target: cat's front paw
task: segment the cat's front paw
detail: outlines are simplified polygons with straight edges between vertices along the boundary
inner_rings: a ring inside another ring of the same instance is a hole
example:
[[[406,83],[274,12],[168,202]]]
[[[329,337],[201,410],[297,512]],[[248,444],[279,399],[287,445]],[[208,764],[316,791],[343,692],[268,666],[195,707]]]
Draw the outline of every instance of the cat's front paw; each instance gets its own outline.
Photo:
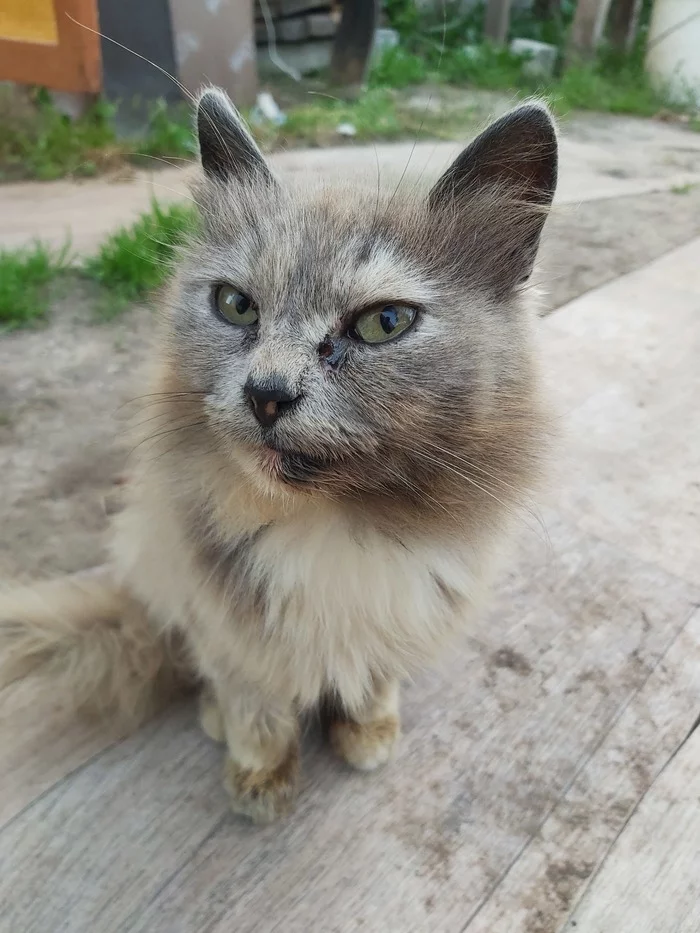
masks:
[[[268,824],[288,814],[293,807],[297,795],[299,778],[299,754],[298,745],[294,744],[283,761],[274,769],[263,769],[255,771],[242,768],[230,758],[226,759],[224,783],[230,795],[234,812],[248,816],[255,824]]]
[[[387,763],[395,750],[400,734],[400,722],[396,716],[387,716],[361,724],[352,720],[340,720],[332,723],[330,727],[330,741],[335,752],[354,768],[365,771],[371,771]]]

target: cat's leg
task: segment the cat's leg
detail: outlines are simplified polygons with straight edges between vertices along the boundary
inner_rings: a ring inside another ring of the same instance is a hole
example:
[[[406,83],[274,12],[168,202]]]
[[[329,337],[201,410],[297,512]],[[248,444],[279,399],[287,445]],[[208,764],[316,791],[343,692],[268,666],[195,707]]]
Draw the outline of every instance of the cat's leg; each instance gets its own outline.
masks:
[[[226,739],[223,715],[212,686],[206,682],[202,689],[199,698],[199,722],[205,734],[215,742],[224,743]]]
[[[258,688],[249,684],[217,681],[213,688],[205,688],[200,707],[200,717],[204,731],[216,740],[224,740],[228,746],[223,780],[231,796],[234,811],[244,814],[257,823],[270,823],[291,810],[296,795],[299,774],[298,721],[293,703],[264,695]]]
[[[361,770],[370,771],[384,764],[390,759],[400,736],[400,715],[399,710],[400,692],[399,683],[395,680],[375,679],[372,692],[362,708],[354,711],[352,716],[335,713],[335,718],[330,727],[330,738],[332,746],[336,753],[352,766]]]

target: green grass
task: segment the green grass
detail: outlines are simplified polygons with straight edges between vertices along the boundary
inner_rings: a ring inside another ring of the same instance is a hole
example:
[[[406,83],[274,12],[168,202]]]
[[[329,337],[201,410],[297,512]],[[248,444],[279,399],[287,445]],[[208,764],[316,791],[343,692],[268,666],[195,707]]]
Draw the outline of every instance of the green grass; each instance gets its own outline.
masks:
[[[131,302],[141,299],[164,282],[170,273],[177,250],[195,230],[196,222],[194,211],[190,206],[177,203],[162,207],[153,201],[151,211],[142,215],[132,226],[119,229],[105,241],[96,255],[88,259],[83,267],[84,274],[100,284],[105,291],[97,309],[103,317],[113,317]]]
[[[414,0],[385,0],[384,7],[391,25],[398,31],[401,40],[398,48],[387,50],[370,75],[371,86],[378,88],[401,88],[426,81],[525,94],[537,93],[548,97],[560,113],[581,109],[650,117],[662,111],[691,114],[690,129],[698,129],[697,108],[689,102],[673,101],[664,91],[653,88],[643,68],[652,0],[644,0],[636,44],[628,55],[603,46],[596,60],[589,64],[574,64],[564,70],[561,60],[555,75],[550,80],[540,81],[528,76],[524,58],[513,55],[507,48],[496,49],[483,41],[484,2],[467,9],[457,0],[447,0],[444,6],[418,6]],[[564,49],[568,30],[576,8],[576,0],[561,0],[559,16],[539,19],[529,6],[512,10],[510,35],[541,40]]]
[[[45,319],[48,310],[50,294],[49,285],[56,280],[57,276],[68,268],[68,248],[58,251],[52,251],[43,244],[38,242],[31,247],[18,250],[0,250],[0,331],[6,331],[21,327],[26,327]]]
[[[174,107],[161,100],[154,103],[150,109],[148,121],[144,135],[135,141],[137,148],[137,155],[160,157],[191,158],[196,155],[197,147],[193,130],[191,110],[189,106]]]
[[[676,185],[671,187],[671,192],[677,195],[684,195],[689,194],[697,186],[691,183]]]
[[[267,150],[297,145],[314,146],[340,145],[345,138],[336,132],[339,125],[349,122],[355,129],[355,133],[351,138],[353,142],[388,141],[403,139],[452,138],[456,127],[461,128],[474,125],[472,105],[463,105],[450,111],[448,118],[445,113],[432,113],[422,108],[411,107],[390,88],[371,87],[355,101],[344,101],[320,95],[313,98],[312,102],[287,109],[287,123],[280,127],[268,125],[253,126],[253,131],[259,143]]]
[[[370,86],[376,91],[405,87],[424,81],[462,86],[469,88],[498,90],[523,95],[537,94],[547,97],[556,111],[563,114],[575,110],[591,110],[650,117],[664,111],[684,113],[693,105],[671,100],[665,93],[652,87],[646,74],[634,60],[621,60],[602,54],[595,63],[571,65],[560,75],[547,80],[538,80],[527,74],[525,58],[513,54],[507,49],[498,49],[485,43],[467,49],[447,49],[440,59],[434,62],[434,67],[420,56],[399,47],[387,50],[370,75]],[[694,129],[699,120],[692,118],[688,124]]]
[[[142,133],[132,138],[119,137],[115,128],[115,107],[100,99],[80,117],[72,120],[54,107],[48,94],[41,89],[27,90],[10,86],[0,87],[0,181],[28,178],[50,180],[66,176],[89,176],[127,163],[141,155],[167,158],[191,157],[195,151],[190,116],[184,109],[170,108],[163,102],[157,102],[151,107]]]
[[[98,283],[100,290],[97,306],[98,318],[109,319],[121,312],[132,302],[141,300],[164,283],[170,273],[178,248],[183,245],[196,229],[196,216],[192,206],[179,203],[163,206],[154,202],[148,212],[143,214],[133,225],[120,229],[107,238],[96,255],[79,264],[69,256],[69,250],[53,251],[38,242],[30,248],[0,251],[0,332],[33,325],[45,320],[49,307],[51,290],[62,273],[72,271]]]

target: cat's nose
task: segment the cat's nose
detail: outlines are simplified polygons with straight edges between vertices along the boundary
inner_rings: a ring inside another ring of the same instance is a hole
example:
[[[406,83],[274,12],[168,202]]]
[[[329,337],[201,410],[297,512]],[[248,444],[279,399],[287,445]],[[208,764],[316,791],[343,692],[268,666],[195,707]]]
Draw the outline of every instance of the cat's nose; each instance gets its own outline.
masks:
[[[244,387],[244,392],[251,405],[256,418],[263,427],[270,427],[283,414],[291,409],[299,400],[300,396],[281,380],[271,380],[259,383],[249,378]]]

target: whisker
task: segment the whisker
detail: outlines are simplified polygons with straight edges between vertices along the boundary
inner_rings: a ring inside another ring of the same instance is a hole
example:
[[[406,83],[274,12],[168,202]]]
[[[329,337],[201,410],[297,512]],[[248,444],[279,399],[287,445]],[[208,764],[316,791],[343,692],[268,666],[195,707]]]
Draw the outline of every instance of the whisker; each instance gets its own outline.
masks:
[[[93,34],[115,45],[128,53],[133,55],[153,67],[173,82],[183,94],[197,108],[197,98],[176,78],[170,73],[159,65],[151,60],[109,36],[79,21],[70,14],[64,14],[75,24]],[[205,115],[218,138],[224,150],[230,155],[230,150],[216,122],[205,110]]]
[[[141,439],[130,451],[128,455],[129,457],[133,456],[136,451],[145,444],[152,442],[164,437],[183,431],[193,429],[204,426],[207,423],[205,418],[195,422],[176,426],[163,431],[159,431],[146,437]]]

